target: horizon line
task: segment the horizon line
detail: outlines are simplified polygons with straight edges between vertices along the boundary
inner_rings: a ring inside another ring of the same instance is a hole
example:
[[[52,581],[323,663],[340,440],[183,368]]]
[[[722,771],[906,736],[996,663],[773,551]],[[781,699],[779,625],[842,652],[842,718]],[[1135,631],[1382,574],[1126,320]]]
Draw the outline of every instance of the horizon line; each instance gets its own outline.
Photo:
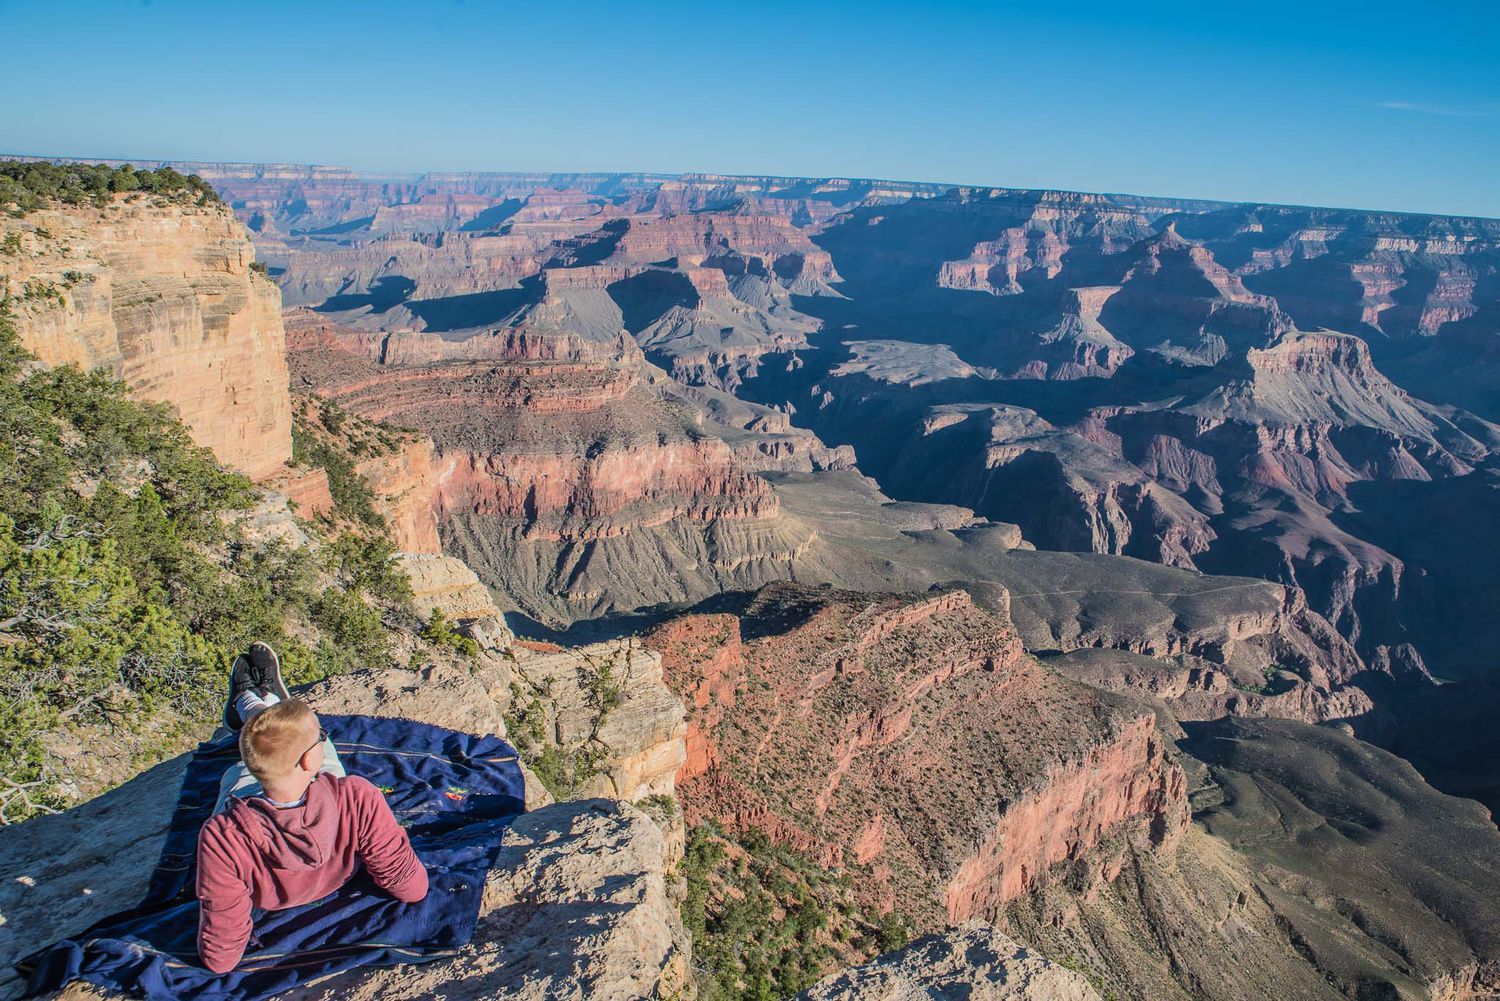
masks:
[[[455,169],[412,171],[382,170],[308,161],[205,160],[144,157],[99,157],[10,153],[0,153],[0,161],[64,162],[119,165],[198,166],[289,167],[346,171],[359,177],[418,179],[434,175],[455,174],[506,176],[593,177],[677,180],[697,178],[754,179],[791,182],[828,181],[896,185],[942,189],[931,196],[913,193],[913,197],[939,197],[958,189],[1010,193],[1046,193],[1165,202],[1209,204],[1227,208],[1255,207],[1350,212],[1398,216],[1419,216],[1436,219],[1500,222],[1500,216],[1459,213],[1312,204],[1308,203],[1143,194],[1120,191],[1093,191],[1055,187],[1030,187],[838,175],[790,175],[696,170],[673,172],[630,170],[531,170]]]

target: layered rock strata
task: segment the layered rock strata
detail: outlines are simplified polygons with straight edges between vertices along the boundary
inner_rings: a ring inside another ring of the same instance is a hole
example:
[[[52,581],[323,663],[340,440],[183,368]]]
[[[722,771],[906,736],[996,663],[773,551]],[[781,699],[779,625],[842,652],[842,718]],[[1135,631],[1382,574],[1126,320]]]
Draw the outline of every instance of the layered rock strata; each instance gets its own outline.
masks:
[[[1070,956],[1115,997],[1184,1000],[1209,996],[1237,1001],[1285,996],[1321,1001],[1379,996],[1437,1001],[1487,997],[1495,991],[1497,914],[1493,892],[1495,845],[1500,836],[1477,804],[1435,793],[1401,760],[1332,729],[1279,720],[1224,720],[1191,726],[1183,748],[1208,766],[1193,764],[1195,822],[1171,853],[1126,853],[1122,875],[1093,894],[1071,893],[1064,882],[1012,902],[1005,913],[1010,931],[1047,954]]]
[[[171,404],[200,445],[211,448],[223,463],[257,478],[273,476],[291,457],[291,413],[278,288],[250,268],[255,254],[241,224],[224,208],[158,204],[146,195],[120,195],[103,207],[55,207],[0,221],[0,237],[15,244],[15,253],[0,254],[0,281],[6,288],[22,344],[46,364],[102,368],[127,382],[139,397]]]
[[[1257,237],[1246,227],[1231,250],[1185,213],[1118,229],[1074,232],[1063,257],[1049,257],[1051,240],[1015,243],[1015,280],[998,296],[941,295],[931,281],[933,243],[987,218],[980,207],[922,202],[892,210],[858,209],[819,236],[846,281],[834,287],[847,298],[810,300],[806,308],[832,325],[861,331],[853,359],[803,353],[753,386],[756,400],[786,406],[825,440],[854,445],[864,467],[895,498],[962,504],[992,519],[1015,522],[1038,548],[1120,554],[1219,573],[1250,574],[1298,586],[1371,665],[1419,677],[1436,655],[1439,673],[1467,674],[1442,632],[1424,628],[1406,586],[1413,579],[1425,593],[1434,573],[1452,580],[1445,552],[1420,551],[1417,573],[1363,522],[1366,504],[1404,492],[1396,484],[1464,479],[1493,460],[1497,429],[1475,416],[1414,398],[1377,369],[1373,351],[1395,358],[1388,338],[1297,327],[1298,313],[1284,308],[1268,275],[1301,266],[1239,256]],[[941,353],[915,329],[943,315]],[[1481,239],[1442,243],[1456,255],[1484,252]],[[1434,253],[1413,268],[1440,267]],[[1445,597],[1463,589],[1444,582]]]
[[[509,330],[454,342],[427,335],[370,335],[343,332],[311,316],[293,326],[294,367],[319,393],[362,416],[387,420],[429,434],[439,450],[431,455],[413,444],[402,463],[372,459],[373,478],[411,484],[393,522],[403,534],[403,546],[431,551],[430,516],[450,549],[473,565],[483,580],[531,615],[564,622],[613,609],[700,598],[728,586],[751,586],[789,574],[789,565],[811,538],[807,530],[781,517],[775,493],[739,456],[759,456],[758,465],[830,462],[810,436],[790,434],[753,412],[744,420],[768,428],[764,433],[708,421],[696,403],[646,365],[634,343],[623,337],[601,342],[538,330]]]
[[[526,700],[540,696],[547,737],[559,747],[574,752],[582,749],[599,752],[594,773],[583,780],[577,793],[635,801],[654,796],[673,796],[677,774],[685,762],[687,729],[683,707],[677,696],[664,685],[661,656],[630,639],[547,653],[522,653],[514,664],[520,694],[512,693],[512,699]]]
[[[1154,718],[1050,673],[1022,653],[1019,640],[1005,622],[979,610],[960,590],[918,598],[864,595],[772,584],[736,616],[690,617],[662,625],[644,640],[663,654],[667,682],[689,706],[688,757],[680,791],[690,821],[714,818],[731,829],[757,828],[825,865],[854,867],[863,875],[863,892],[876,901],[895,902],[923,928],[972,917],[994,917],[1005,901],[1047,882],[1056,863],[1086,857],[1107,832],[1131,830],[1143,846],[1169,844],[1186,822],[1184,780],[1156,732]]]

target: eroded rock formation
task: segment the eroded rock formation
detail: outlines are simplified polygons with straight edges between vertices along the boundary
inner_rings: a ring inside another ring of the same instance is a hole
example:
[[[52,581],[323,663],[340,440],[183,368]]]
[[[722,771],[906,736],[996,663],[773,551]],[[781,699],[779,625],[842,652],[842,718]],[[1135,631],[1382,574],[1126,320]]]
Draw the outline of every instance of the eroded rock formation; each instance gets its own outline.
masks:
[[[689,617],[660,626],[643,641],[662,652],[667,681],[689,706],[688,757],[680,789],[690,821],[713,818],[733,829],[755,827],[826,865],[854,865],[863,875],[863,893],[879,901],[896,902],[925,929],[978,916],[995,917],[1004,902],[1046,882],[1055,863],[1085,857],[1106,833],[1130,827],[1144,845],[1168,845],[1187,822],[1182,771],[1168,759],[1153,717],[1053,674],[1025,655],[1010,625],[977,608],[962,590],[920,597],[860,595],[792,585],[771,585],[735,616]]]
[[[433,552],[432,527],[498,591],[533,616],[565,621],[618,608],[701,598],[729,586],[752,586],[785,575],[811,533],[780,515],[778,498],[753,467],[801,466],[838,461],[810,436],[793,434],[769,412],[696,399],[648,366],[634,342],[621,336],[602,341],[539,330],[505,330],[453,342],[430,335],[371,335],[343,331],[304,313],[293,326],[294,367],[327,398],[363,416],[419,429],[437,445],[410,444],[398,463],[385,456],[366,463],[406,547]]]
[[[291,413],[278,288],[267,278],[249,269],[255,253],[241,224],[222,206],[157,205],[146,195],[121,195],[104,207],[52,207],[0,221],[0,238],[15,238],[15,253],[0,254],[0,283],[5,286],[22,344],[47,365],[76,364],[86,370],[101,367],[127,382],[138,396],[171,404],[199,442],[210,449],[227,465],[260,479],[277,474],[291,457]]]

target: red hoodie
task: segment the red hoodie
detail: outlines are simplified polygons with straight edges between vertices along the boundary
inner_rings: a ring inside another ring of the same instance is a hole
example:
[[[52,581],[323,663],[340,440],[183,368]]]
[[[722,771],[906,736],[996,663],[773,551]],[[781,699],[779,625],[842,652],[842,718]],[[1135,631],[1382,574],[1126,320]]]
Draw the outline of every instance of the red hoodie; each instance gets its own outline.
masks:
[[[429,876],[379,790],[358,776],[338,777],[321,772],[309,786],[302,806],[279,808],[262,798],[233,799],[224,811],[210,818],[200,831],[198,846],[197,895],[200,901],[199,952],[207,968],[219,974],[233,969],[242,957],[252,933],[252,909],[277,910],[316,901],[342,886],[363,864],[378,885],[399,900],[411,903],[426,897]]]

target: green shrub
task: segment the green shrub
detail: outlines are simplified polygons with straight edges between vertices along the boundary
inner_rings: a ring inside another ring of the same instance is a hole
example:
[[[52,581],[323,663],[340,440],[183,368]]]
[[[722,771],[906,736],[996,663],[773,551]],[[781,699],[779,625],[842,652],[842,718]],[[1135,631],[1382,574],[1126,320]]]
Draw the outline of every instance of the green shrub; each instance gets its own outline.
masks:
[[[577,797],[588,780],[599,772],[599,766],[603,756],[603,749],[587,744],[571,748],[563,748],[551,743],[540,746],[539,752],[528,761],[534,773],[557,801],[565,801]]]
[[[364,601],[356,591],[327,589],[314,599],[310,610],[313,623],[323,632],[328,647],[319,644],[318,662],[327,666],[329,674],[355,669],[387,667],[390,661],[389,645],[379,612]]]
[[[693,941],[694,966],[698,969],[698,996],[705,1001],[741,1001],[752,998],[785,998],[806,988],[835,968],[868,958],[906,935],[899,916],[871,917],[854,899],[847,874],[835,874],[797,853],[774,844],[762,831],[752,828],[731,838],[717,824],[707,823],[691,829],[680,871],[686,885],[680,913]],[[856,937],[864,944],[855,950],[845,944]]]
[[[375,495],[357,468],[351,457],[298,422],[293,427],[293,462],[323,468],[326,474],[336,513],[348,520],[382,532],[387,528],[384,519],[375,508]]]
[[[254,639],[264,640],[281,650],[289,681],[300,683],[353,667],[381,666],[389,662],[388,632],[374,603],[401,608],[410,601],[410,585],[387,539],[343,536],[323,547],[319,559],[281,542],[251,543],[239,537],[228,514],[250,507],[260,496],[246,478],[223,470],[165,407],[132,400],[121,383],[103,374],[32,367],[9,318],[0,312],[0,527],[0,824],[60,804],[43,737],[74,726],[106,725],[129,731],[150,720],[200,727],[214,719],[229,659]]]
[[[597,721],[602,721],[608,713],[625,701],[624,681],[615,675],[615,663],[618,653],[613,653],[597,663],[591,659],[579,668],[581,682],[588,704],[597,713]]]
[[[200,205],[222,204],[222,200],[208,183],[197,175],[184,175],[169,167],[138,171],[129,165],[114,167],[100,164],[0,161],[0,206],[18,216],[54,201],[72,205],[81,204],[105,205],[114,193],[140,191],[163,197],[175,202]]]
[[[398,552],[390,539],[384,536],[365,536],[345,532],[322,550],[322,558],[325,566],[345,588],[401,605],[409,604],[412,598],[410,578],[395,558]]]
[[[478,657],[480,652],[479,644],[471,637],[458,633],[440,608],[435,608],[421,632],[421,638],[434,646],[453,650],[468,657]]]

